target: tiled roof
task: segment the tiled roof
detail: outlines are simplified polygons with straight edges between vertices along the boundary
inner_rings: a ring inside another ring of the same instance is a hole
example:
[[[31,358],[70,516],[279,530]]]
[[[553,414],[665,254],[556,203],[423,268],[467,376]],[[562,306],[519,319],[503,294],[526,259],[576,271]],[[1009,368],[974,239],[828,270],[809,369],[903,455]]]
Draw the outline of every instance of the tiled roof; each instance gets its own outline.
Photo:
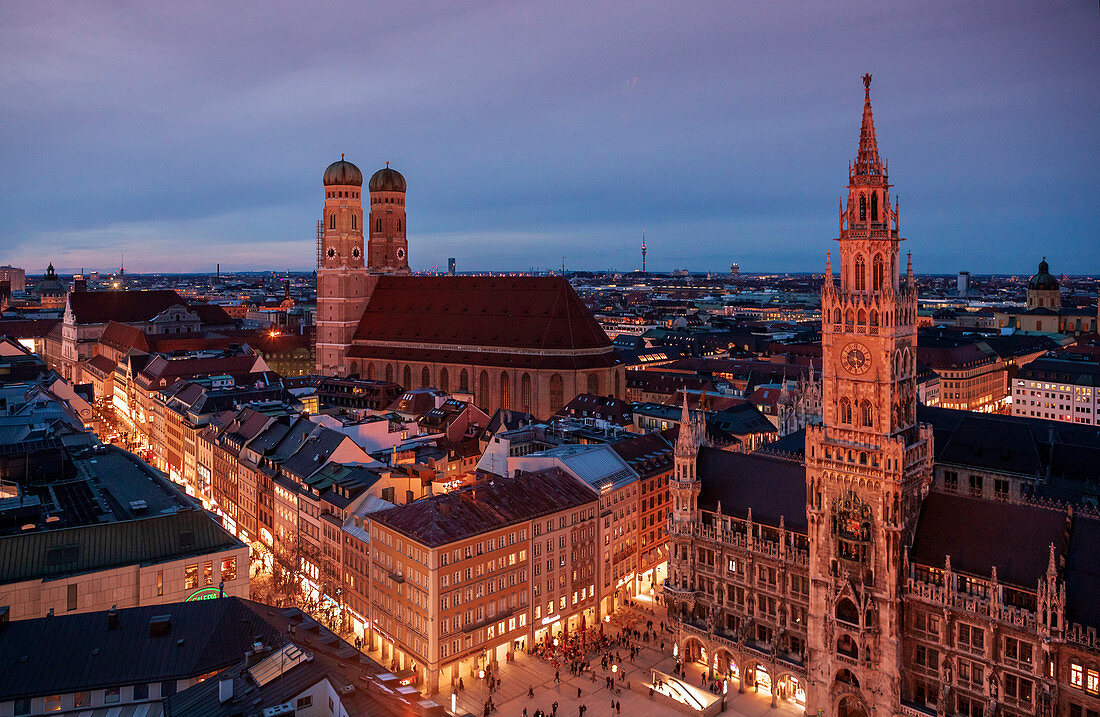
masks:
[[[125,352],[131,348],[136,348],[147,352],[150,347],[143,331],[138,327],[112,320],[108,322],[99,340],[100,342],[117,350]]]
[[[807,529],[805,468],[798,463],[756,454],[744,454],[703,447],[698,454],[698,475],[702,485],[698,501],[699,508],[714,511],[720,502],[723,514],[746,519],[750,510],[754,521],[777,527],[782,516],[786,528],[805,533]]]
[[[380,277],[356,332],[356,341],[439,344],[456,347],[490,347],[541,350],[568,350],[604,348],[611,354],[612,343],[564,277]]]
[[[424,545],[436,547],[595,501],[598,497],[594,490],[558,468],[554,468],[511,478],[498,478],[491,482],[429,497],[371,515],[371,520],[405,535]]]
[[[931,492],[923,502],[910,560],[934,567],[943,567],[947,556],[951,557],[951,568],[974,575],[990,575],[992,567],[996,565],[999,581],[1034,590],[1039,578],[1047,569],[1050,544],[1054,544],[1059,555],[1065,555],[1067,547],[1065,537],[1067,514],[1044,507],[1002,502]]]
[[[37,338],[47,336],[54,327],[61,324],[61,319],[26,319],[22,320],[0,320],[0,336],[7,336],[15,338]]]
[[[150,320],[173,305],[187,306],[187,302],[172,290],[139,291],[129,290],[118,291],[92,291],[74,292],[69,295],[69,303],[78,324],[98,324],[113,321],[128,323],[136,323]]]

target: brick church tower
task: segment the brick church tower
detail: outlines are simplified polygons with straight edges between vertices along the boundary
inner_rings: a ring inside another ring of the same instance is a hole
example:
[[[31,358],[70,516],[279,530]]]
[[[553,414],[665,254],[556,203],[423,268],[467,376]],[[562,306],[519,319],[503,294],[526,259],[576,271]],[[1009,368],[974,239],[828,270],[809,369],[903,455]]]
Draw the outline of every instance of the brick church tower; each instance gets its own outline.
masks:
[[[371,177],[368,187],[371,201],[369,218],[370,222],[368,253],[368,269],[373,273],[392,275],[409,275],[405,204],[406,182],[402,174],[391,168],[387,162],[385,167],[379,170]]]
[[[375,280],[364,265],[363,212],[360,194],[363,182],[362,171],[342,158],[328,167],[324,174],[325,200],[317,277],[316,368],[321,375],[345,374],[347,352],[368,300]]]
[[[879,155],[869,95],[871,75],[864,75],[865,99],[858,154],[849,172],[848,201],[839,214],[840,284],[835,284],[829,258],[822,292],[823,376],[823,424],[808,427],[806,439],[807,496],[810,554],[807,713],[856,717],[900,714],[901,619],[900,596],[906,547],[911,542],[919,510],[931,476],[932,429],[916,424],[915,360],[917,293],[910,263],[903,278],[899,278],[898,206],[891,208],[887,168]]]

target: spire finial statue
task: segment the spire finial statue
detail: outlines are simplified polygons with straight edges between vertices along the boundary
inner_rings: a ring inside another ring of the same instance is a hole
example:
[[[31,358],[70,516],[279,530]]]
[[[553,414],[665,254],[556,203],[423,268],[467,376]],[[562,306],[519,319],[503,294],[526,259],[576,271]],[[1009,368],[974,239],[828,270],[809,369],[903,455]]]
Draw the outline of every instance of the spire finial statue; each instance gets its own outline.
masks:
[[[865,92],[869,98],[869,89],[872,79],[872,75],[869,73],[865,73],[862,78],[865,86]]]

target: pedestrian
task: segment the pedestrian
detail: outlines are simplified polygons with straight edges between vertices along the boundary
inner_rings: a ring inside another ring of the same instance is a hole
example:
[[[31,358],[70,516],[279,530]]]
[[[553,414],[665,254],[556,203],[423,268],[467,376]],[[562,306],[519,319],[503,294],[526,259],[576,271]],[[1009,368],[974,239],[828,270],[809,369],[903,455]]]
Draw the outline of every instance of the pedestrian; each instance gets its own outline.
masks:
[[[561,684],[560,683],[560,671],[556,669],[555,673],[555,677],[554,679],[555,683]]]
[[[580,687],[578,687],[577,690],[578,695],[578,699],[580,699],[582,695],[582,691]]]
[[[533,686],[529,686],[528,695],[532,699],[534,695],[533,690]]]
[[[616,714],[621,714],[621,702],[617,701],[616,702],[615,704]]]
[[[554,701],[552,705],[552,716],[556,717],[556,713],[558,708],[558,702]]]
[[[460,676],[458,686],[459,687],[459,691],[463,691],[464,689],[464,684],[462,679]]]

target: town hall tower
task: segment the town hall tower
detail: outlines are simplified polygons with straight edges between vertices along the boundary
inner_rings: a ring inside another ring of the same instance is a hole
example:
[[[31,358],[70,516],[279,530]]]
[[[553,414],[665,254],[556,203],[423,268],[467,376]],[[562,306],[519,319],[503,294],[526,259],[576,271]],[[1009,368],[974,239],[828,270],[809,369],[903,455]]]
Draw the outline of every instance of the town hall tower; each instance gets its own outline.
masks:
[[[807,506],[810,553],[807,712],[850,717],[900,714],[901,621],[899,592],[904,575],[905,549],[911,540],[924,494],[931,478],[931,429],[916,423],[915,363],[917,292],[910,263],[900,278],[898,204],[892,206],[886,165],[879,155],[869,94],[871,75],[864,75],[865,98],[858,154],[849,171],[848,197],[839,210],[839,285],[835,282],[829,257],[822,291],[823,379],[823,424],[808,427],[806,439]]]

